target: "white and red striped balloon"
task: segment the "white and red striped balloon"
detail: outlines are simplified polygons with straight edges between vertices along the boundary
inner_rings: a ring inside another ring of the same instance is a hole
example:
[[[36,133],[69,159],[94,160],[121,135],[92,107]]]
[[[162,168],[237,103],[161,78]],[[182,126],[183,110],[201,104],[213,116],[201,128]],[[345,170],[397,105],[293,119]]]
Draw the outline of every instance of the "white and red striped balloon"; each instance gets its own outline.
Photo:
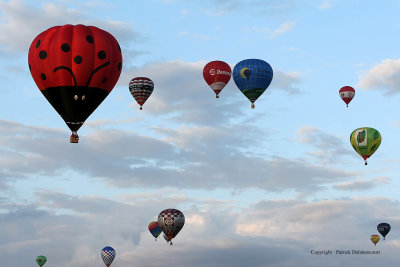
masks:
[[[140,106],[140,110],[142,110],[143,105],[152,93],[154,88],[154,84],[152,80],[148,78],[144,77],[136,77],[131,80],[129,84],[129,88],[130,92],[136,101]]]

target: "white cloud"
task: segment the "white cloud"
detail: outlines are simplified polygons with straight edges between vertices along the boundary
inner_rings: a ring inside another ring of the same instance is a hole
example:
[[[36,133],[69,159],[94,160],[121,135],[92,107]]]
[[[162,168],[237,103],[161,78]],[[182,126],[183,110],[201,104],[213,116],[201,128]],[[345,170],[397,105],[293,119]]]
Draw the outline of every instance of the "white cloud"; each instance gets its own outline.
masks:
[[[389,184],[391,178],[387,177],[380,177],[375,179],[367,180],[358,180],[349,182],[345,182],[337,184],[333,186],[335,189],[342,190],[354,191],[357,190],[368,190],[380,186],[384,185]]]
[[[385,253],[385,264],[395,267],[398,263],[397,251],[399,246],[400,236],[394,229],[400,224],[400,219],[397,215],[400,211],[399,203],[385,198],[353,198],[342,200],[330,200],[310,202],[280,199],[274,200],[263,200],[242,210],[231,210],[228,202],[222,208],[211,206],[204,212],[198,212],[198,206],[204,206],[202,201],[185,197],[180,203],[161,196],[150,198],[144,201],[118,202],[103,198],[78,197],[49,191],[41,191],[26,205],[0,203],[0,233],[3,239],[0,247],[9,267],[19,267],[34,260],[37,255],[42,254],[47,256],[49,263],[61,267],[73,266],[82,267],[102,265],[100,251],[103,247],[109,245],[116,249],[117,253],[113,266],[163,266],[167,265],[184,266],[295,266],[300,260],[304,266],[336,266],[338,262],[347,266],[366,266],[383,262],[381,257],[350,256],[346,257],[337,255],[315,256],[310,254],[310,250],[343,249],[380,250]],[[182,230],[173,241],[173,247],[169,246],[161,237],[156,242],[146,227],[167,204],[180,209],[185,214],[186,222]],[[393,230],[374,248],[368,237],[376,231],[376,225],[384,221],[390,223]],[[57,209],[69,209],[73,213],[62,215],[56,213]],[[179,208],[183,203],[188,208]],[[158,257],[153,257],[156,249]]]
[[[296,23],[295,21],[287,21],[283,23],[277,28],[278,29],[273,30],[269,36],[270,39],[273,39],[291,30],[295,27]]]
[[[379,64],[368,70],[359,77],[358,86],[362,88],[369,89],[378,89],[383,91],[387,95],[392,95],[400,92],[400,59],[386,59]]]
[[[306,125],[297,129],[296,133],[296,137],[298,142],[311,145],[318,149],[307,153],[320,161],[321,163],[326,164],[329,162],[338,162],[341,156],[348,155],[354,155],[351,146],[348,145],[348,139],[344,140],[340,137],[322,131],[310,125]]]
[[[283,158],[272,158],[256,156],[248,152],[253,147],[260,147],[263,141],[257,142],[254,136],[268,136],[252,125],[253,131],[246,133],[247,125],[220,126],[215,128],[198,126],[185,127],[163,131],[160,138],[147,137],[128,131],[109,129],[96,130],[81,137],[81,143],[76,147],[70,146],[63,131],[34,127],[0,120],[0,128],[2,135],[0,153],[8,155],[7,159],[0,162],[2,169],[0,175],[7,181],[18,178],[23,179],[32,175],[55,176],[67,169],[95,178],[102,178],[113,186],[126,188],[131,187],[159,188],[171,185],[162,181],[173,180],[175,188],[211,189],[220,188],[240,189],[257,188],[264,190],[277,192],[290,189],[300,192],[314,192],[327,184],[340,181],[355,174],[318,165],[310,164],[303,160],[294,160]],[[248,140],[255,140],[249,147]],[[43,147],[43,142],[48,145]]]
[[[264,38],[273,39],[277,37],[286,33],[291,30],[295,27],[296,23],[295,21],[287,21],[279,25],[279,27],[273,30],[272,30],[268,27],[261,27],[257,25],[256,26],[246,27],[245,30],[247,32],[252,32],[264,37]]]
[[[279,70],[274,70],[274,75],[273,79],[271,83],[271,87],[275,87],[275,88],[283,90],[291,94],[299,94],[301,91],[294,85],[300,83],[301,80],[299,72],[286,72],[286,73]]]
[[[333,0],[321,0],[320,5],[317,7],[320,9],[328,9],[332,7],[332,4]]]

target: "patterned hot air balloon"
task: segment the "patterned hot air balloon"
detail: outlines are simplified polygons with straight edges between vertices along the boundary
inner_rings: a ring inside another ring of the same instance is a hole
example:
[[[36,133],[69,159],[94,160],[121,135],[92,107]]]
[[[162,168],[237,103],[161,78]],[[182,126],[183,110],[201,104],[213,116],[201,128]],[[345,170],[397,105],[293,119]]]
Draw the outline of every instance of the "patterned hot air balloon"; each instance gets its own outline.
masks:
[[[216,94],[216,98],[219,98],[219,94],[229,81],[231,77],[231,70],[230,66],[226,63],[222,61],[212,61],[208,63],[207,63],[203,69],[203,76],[206,82],[212,89],[215,93]]]
[[[158,217],[158,223],[165,235],[167,236],[169,240],[172,240],[180,231],[183,227],[185,222],[185,218],[182,212],[176,209],[168,209],[161,211]],[[170,243],[172,246],[172,241]]]
[[[367,165],[367,158],[368,158],[377,150],[380,145],[382,140],[381,135],[376,129],[368,127],[362,127],[364,128],[359,128],[353,131],[350,136],[350,140],[351,144],[356,152],[361,156],[362,156],[365,161],[365,165]]]
[[[383,236],[384,240],[385,240],[386,235],[390,232],[391,228],[391,226],[387,223],[380,223],[379,225],[378,223],[377,229],[379,233]]]
[[[154,88],[154,84],[152,80],[148,78],[144,77],[136,77],[131,80],[129,84],[129,90],[132,95],[136,101],[140,106],[140,110],[142,110],[143,105],[152,93]]]
[[[353,88],[349,86],[344,86],[339,90],[339,94],[342,99],[346,104],[347,108],[348,106],[348,105],[354,97],[355,96],[355,92],[354,88]]]
[[[157,239],[157,238],[160,234],[162,231],[157,221],[152,221],[154,222],[150,222],[150,225],[149,223],[148,228],[151,233],[155,238],[156,241]]]
[[[370,240],[374,243],[375,247],[378,242],[379,242],[380,238],[378,235],[371,235],[370,238]]]
[[[122,64],[122,56],[120,47],[116,39],[109,33],[94,26],[74,25],[54,26],[39,34],[33,41],[29,50],[28,57],[29,69],[34,80],[40,90],[53,107],[63,119],[72,132],[71,143],[78,143],[77,131],[85,121],[110,93],[118,80],[121,72]]]
[[[38,256],[36,259],[37,264],[40,266],[46,265],[44,264],[47,262],[47,258],[44,256]]]
[[[101,252],[101,257],[105,265],[108,267],[110,266],[114,259],[116,254],[116,252],[112,247],[108,246],[106,247],[104,247]]]
[[[235,65],[232,75],[235,83],[242,93],[250,100],[252,104],[251,108],[254,108],[254,103],[265,90],[267,89],[271,82],[273,77],[273,71],[270,65],[266,62],[262,60],[258,59],[248,59],[241,61]]]

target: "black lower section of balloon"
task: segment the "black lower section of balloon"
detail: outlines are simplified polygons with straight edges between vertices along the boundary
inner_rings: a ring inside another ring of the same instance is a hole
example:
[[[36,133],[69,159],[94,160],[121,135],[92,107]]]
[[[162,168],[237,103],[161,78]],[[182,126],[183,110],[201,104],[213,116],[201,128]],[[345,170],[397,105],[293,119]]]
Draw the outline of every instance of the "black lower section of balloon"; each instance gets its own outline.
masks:
[[[67,124],[71,131],[77,131],[81,127],[84,122],[102,102],[108,94],[107,90],[97,88],[82,86],[61,86],[57,87],[51,87],[41,91],[42,93]]]

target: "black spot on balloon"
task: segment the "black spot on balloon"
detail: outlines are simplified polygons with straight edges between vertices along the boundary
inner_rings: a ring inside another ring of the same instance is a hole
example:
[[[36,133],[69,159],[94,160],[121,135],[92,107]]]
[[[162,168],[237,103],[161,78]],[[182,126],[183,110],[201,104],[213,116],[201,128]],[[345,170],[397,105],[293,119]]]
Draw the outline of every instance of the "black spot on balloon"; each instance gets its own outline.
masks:
[[[106,83],[107,79],[108,78],[104,78],[102,82],[102,83]]]
[[[118,71],[120,71],[122,67],[122,63],[120,63],[122,62],[118,63]]]
[[[88,35],[86,37],[87,42],[92,43],[94,42],[92,41],[94,41],[92,36]]]
[[[101,50],[102,51],[99,51],[97,55],[99,59],[103,59],[102,60],[106,58],[106,54],[105,51]]]
[[[78,55],[79,56],[75,56],[74,61],[76,64],[81,64],[82,62],[82,57]]]
[[[40,50],[39,57],[40,59],[44,60],[47,56],[47,52],[43,50],[41,52]]]
[[[69,44],[65,43],[63,43],[61,47],[61,50],[64,52],[69,52],[70,51],[70,47]]]
[[[43,73],[41,73],[41,76],[42,80],[46,80],[46,75]]]
[[[39,39],[36,44],[36,48],[38,48],[40,46],[41,40]]]

